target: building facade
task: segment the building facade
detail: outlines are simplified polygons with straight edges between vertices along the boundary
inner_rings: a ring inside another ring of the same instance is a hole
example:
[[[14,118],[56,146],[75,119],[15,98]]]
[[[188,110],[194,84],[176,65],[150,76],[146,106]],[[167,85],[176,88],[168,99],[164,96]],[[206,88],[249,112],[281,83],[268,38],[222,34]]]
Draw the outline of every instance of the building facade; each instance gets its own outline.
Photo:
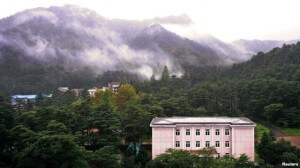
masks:
[[[110,82],[112,83],[108,83],[108,88],[111,89],[114,94],[116,94],[117,93],[120,86],[120,83],[118,82]]]
[[[246,154],[250,159],[254,161],[254,131],[255,123],[244,117],[201,117],[157,117],[152,120],[150,125],[152,128],[152,160],[158,155],[165,152],[169,148],[193,151],[206,147],[215,147],[217,152],[216,157],[221,157],[225,155],[230,155],[234,157],[238,157],[242,154]]]

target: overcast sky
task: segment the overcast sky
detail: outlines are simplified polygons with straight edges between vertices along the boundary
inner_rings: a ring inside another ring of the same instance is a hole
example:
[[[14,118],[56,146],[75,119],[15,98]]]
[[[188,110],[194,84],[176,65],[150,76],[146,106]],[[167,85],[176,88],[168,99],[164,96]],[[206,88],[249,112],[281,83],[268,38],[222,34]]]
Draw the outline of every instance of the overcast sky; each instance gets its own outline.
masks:
[[[38,7],[61,6],[68,4],[86,7],[94,10],[99,14],[110,19],[117,18],[135,20],[142,20],[156,17],[175,16],[185,14],[192,20],[192,24],[178,25],[164,25],[164,26],[181,35],[193,38],[200,36],[207,33],[212,35],[224,41],[230,41],[240,39],[258,39],[285,40],[300,39],[300,0],[146,0],[59,0],[9,0],[0,3],[0,18],[6,17],[23,10]]]

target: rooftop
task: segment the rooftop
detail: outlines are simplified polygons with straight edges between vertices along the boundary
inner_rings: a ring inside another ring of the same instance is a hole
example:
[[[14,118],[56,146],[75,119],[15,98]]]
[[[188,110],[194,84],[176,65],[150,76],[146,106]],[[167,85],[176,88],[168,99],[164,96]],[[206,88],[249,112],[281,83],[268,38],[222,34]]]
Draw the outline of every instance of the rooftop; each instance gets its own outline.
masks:
[[[112,82],[108,84],[115,85],[120,85],[120,82]]]
[[[249,119],[245,117],[156,117],[154,118],[153,118],[150,125],[167,125],[186,124],[221,124],[240,125],[255,125],[255,123]]]
[[[36,99],[37,97],[37,95],[14,95],[10,97],[13,99]]]

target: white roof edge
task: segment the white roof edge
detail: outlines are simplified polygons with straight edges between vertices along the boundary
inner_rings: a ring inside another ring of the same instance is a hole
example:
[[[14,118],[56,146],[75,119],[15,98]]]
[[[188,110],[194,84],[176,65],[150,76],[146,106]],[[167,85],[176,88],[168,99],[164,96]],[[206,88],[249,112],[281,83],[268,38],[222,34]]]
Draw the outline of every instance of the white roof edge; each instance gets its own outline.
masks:
[[[256,124],[252,121],[246,117],[181,117],[175,116],[173,117],[157,117],[153,118],[150,124],[151,127],[159,125],[173,125],[192,124],[192,125],[199,124],[224,124],[234,126],[256,126]]]

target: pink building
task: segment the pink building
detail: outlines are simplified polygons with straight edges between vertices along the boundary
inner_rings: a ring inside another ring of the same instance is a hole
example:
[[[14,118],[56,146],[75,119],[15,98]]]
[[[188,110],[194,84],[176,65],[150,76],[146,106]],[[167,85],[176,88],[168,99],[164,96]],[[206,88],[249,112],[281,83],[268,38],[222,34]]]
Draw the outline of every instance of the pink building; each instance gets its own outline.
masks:
[[[246,154],[254,162],[254,128],[256,124],[247,118],[243,117],[157,117],[152,120],[150,125],[152,128],[152,157],[153,159],[158,155],[165,152],[165,150],[171,148],[175,149],[194,150],[198,150],[205,147],[215,147],[217,151],[216,157],[220,157],[226,155],[231,155],[234,157],[238,157],[242,154]]]

